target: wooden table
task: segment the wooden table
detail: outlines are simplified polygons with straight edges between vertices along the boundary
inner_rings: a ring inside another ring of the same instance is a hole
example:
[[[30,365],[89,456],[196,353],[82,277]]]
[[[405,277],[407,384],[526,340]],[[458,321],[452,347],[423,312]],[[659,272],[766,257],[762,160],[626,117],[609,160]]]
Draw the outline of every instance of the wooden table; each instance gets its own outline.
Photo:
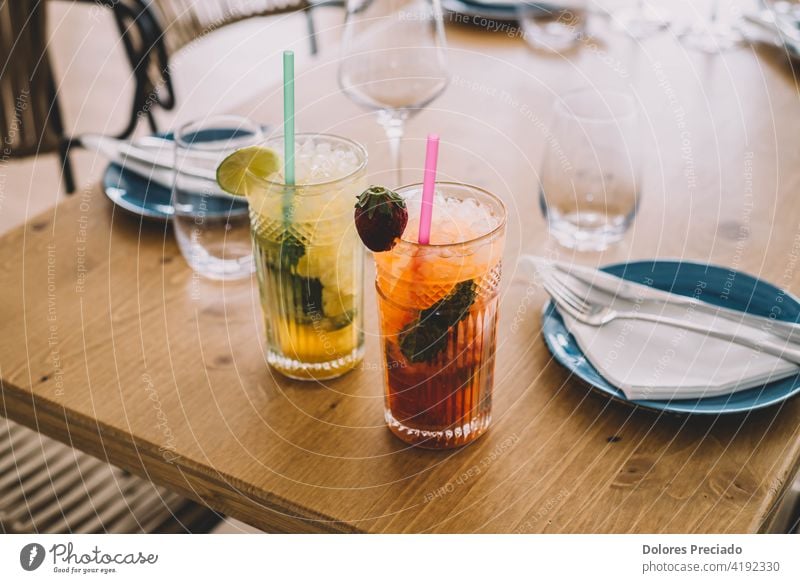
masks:
[[[545,295],[515,275],[515,260],[521,253],[534,252],[589,264],[644,257],[680,257],[723,264],[756,274],[794,292],[800,292],[800,177],[797,142],[800,131],[797,90],[786,65],[771,55],[743,50],[712,58],[683,51],[667,34],[639,45],[611,36],[608,45],[595,42],[567,59],[534,55],[519,39],[449,27],[453,82],[446,95],[411,123],[405,148],[409,180],[420,174],[424,134],[434,129],[442,134],[441,174],[494,190],[508,203],[510,214],[492,430],[474,445],[448,453],[408,449],[385,429],[374,295],[367,297],[367,355],[362,368],[326,385],[292,382],[272,375],[264,361],[261,317],[254,282],[219,285],[194,277],[182,260],[169,230],[115,210],[94,187],[0,239],[0,365],[2,414],[249,523],[270,531],[465,532],[738,532],[765,530],[800,461],[800,400],[744,416],[714,419],[677,417],[636,410],[593,393],[552,360],[540,336],[540,311]],[[554,95],[590,82],[634,91],[642,103],[647,164],[642,209],[627,240],[602,255],[575,255],[551,246],[537,204],[537,170]],[[376,183],[386,178],[386,146],[372,117],[353,106],[336,88],[335,61],[324,60],[298,77],[300,127],[348,135],[369,145]],[[264,121],[280,119],[278,91],[240,111]]]

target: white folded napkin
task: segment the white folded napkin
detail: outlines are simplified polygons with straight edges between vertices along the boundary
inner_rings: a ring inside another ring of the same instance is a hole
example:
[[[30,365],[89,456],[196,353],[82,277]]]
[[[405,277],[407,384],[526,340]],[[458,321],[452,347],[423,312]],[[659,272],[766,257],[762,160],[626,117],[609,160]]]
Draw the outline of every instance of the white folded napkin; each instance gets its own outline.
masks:
[[[602,326],[591,326],[577,321],[561,311],[562,318],[588,360],[608,382],[622,390],[629,400],[647,400],[690,399],[718,396],[741,391],[800,373],[800,367],[783,359],[734,343],[672,326],[630,319],[614,320]],[[767,332],[682,306],[644,301],[645,296],[625,299],[579,282],[573,289],[594,301],[609,305],[617,311],[633,310],[677,318],[722,331],[746,333],[755,339],[773,337]],[[645,286],[629,286],[629,290]]]

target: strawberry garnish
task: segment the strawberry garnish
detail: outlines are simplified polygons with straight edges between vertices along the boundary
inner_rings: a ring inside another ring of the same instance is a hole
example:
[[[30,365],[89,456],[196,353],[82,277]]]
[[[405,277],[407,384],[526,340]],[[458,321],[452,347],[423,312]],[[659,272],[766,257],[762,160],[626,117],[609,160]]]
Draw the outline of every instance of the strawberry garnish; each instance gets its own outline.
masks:
[[[408,221],[408,214],[404,200],[396,193],[382,186],[371,186],[359,196],[355,209],[355,224],[360,237],[365,245],[374,252],[381,252],[391,250],[402,235]]]

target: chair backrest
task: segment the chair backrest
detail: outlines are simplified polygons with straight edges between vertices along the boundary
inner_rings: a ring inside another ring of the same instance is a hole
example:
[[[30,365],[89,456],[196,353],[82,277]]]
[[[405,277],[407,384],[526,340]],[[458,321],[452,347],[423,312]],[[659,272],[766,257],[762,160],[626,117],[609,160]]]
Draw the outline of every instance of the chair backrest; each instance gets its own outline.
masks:
[[[46,49],[47,39],[45,13],[45,2],[37,0],[13,0],[0,3],[0,155],[4,158],[12,156],[25,156],[56,149],[60,143],[60,131],[56,128],[54,108],[55,85]]]
[[[161,24],[165,32],[168,47],[172,53],[190,42],[226,25],[252,17],[269,16],[307,9],[311,3],[307,0],[151,0],[156,5],[162,20]]]

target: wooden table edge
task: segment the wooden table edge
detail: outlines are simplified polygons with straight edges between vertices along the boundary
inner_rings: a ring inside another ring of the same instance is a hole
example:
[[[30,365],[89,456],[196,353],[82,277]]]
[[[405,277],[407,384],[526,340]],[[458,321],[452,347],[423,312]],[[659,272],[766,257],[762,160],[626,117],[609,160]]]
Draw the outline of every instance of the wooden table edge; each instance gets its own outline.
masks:
[[[800,479],[800,455],[796,455],[792,464],[787,469],[787,479],[782,482],[779,488],[769,488],[776,493],[774,495],[764,499],[757,517],[758,522],[753,532],[760,534],[774,533],[774,528],[779,527],[775,523],[779,516],[782,506],[785,502],[786,495],[791,489],[795,480]]]
[[[221,513],[232,516],[266,532],[323,533],[361,533],[365,531],[352,525],[290,502],[282,497],[274,495],[265,496],[237,482],[236,478],[220,473],[217,480],[196,463],[182,456],[169,461],[157,444],[127,435],[120,437],[119,431],[91,417],[70,412],[57,403],[27,391],[0,379],[0,394],[2,398],[2,415],[31,429],[168,489]],[[254,516],[240,505],[243,495],[256,503],[265,511]],[[135,456],[139,463],[131,463],[131,456]],[[98,434],[102,434],[102,440],[92,439]],[[210,492],[210,496],[200,495],[204,491]]]

